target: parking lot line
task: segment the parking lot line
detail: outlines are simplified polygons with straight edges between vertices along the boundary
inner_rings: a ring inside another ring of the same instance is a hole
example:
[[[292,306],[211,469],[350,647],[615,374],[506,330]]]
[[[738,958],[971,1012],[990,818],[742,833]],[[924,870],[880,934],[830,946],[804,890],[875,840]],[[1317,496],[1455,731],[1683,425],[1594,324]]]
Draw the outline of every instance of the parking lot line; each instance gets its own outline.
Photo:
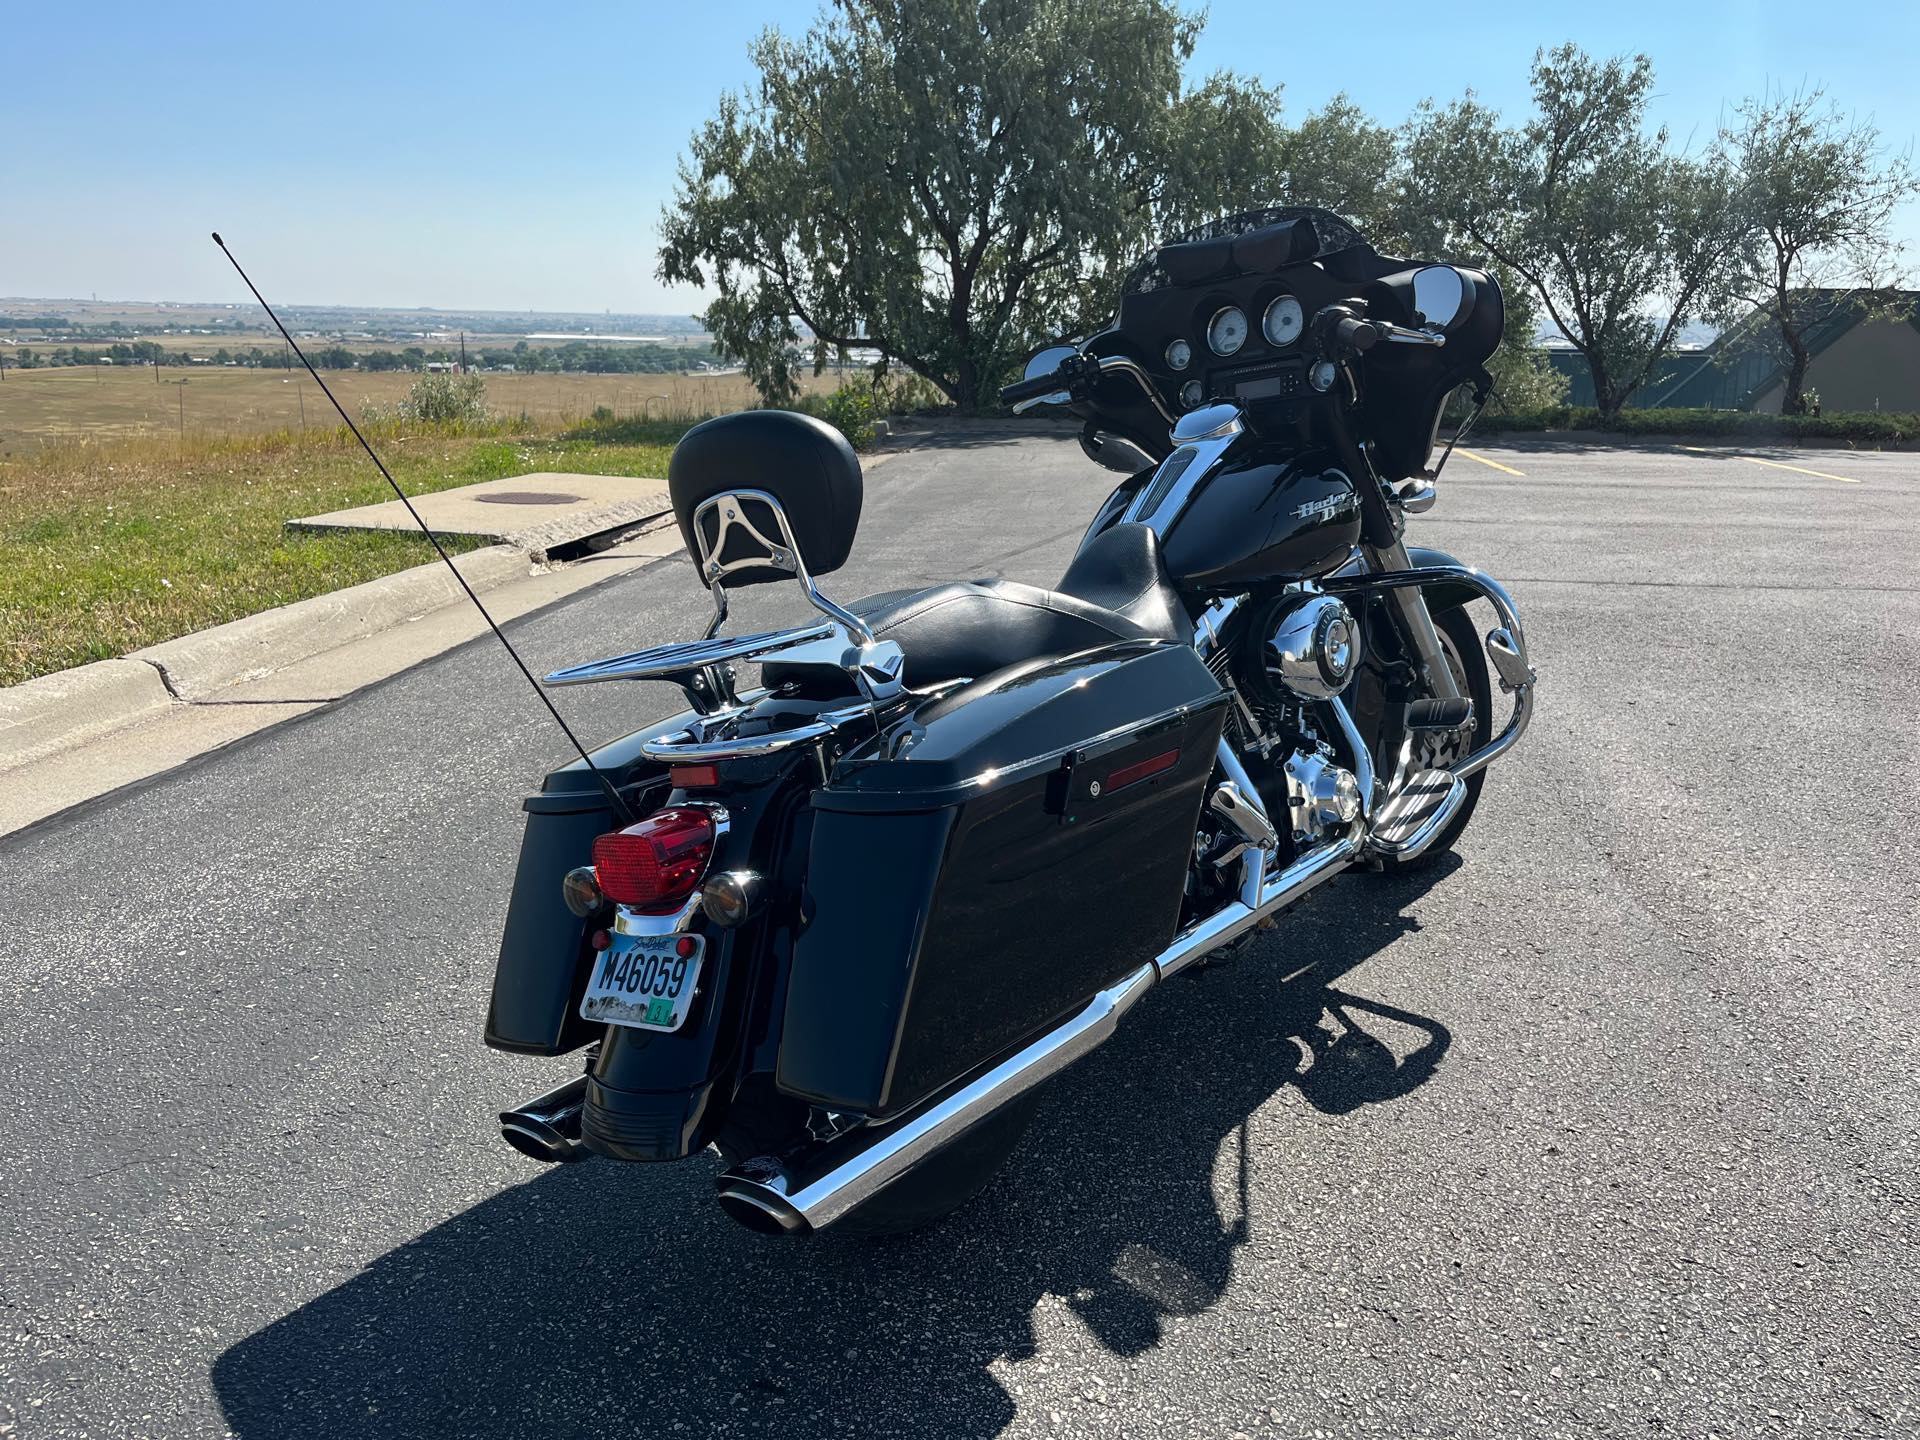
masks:
[[[1523,472],[1464,448],[1457,448],[1457,453],[1467,458],[1506,474],[1518,477],[1525,478]]]
[[[1732,458],[1738,458],[1754,464],[1836,481],[1843,483],[1860,483],[1857,478],[1841,476],[1829,473],[1742,454],[1734,454]],[[1683,445],[1678,448],[1688,452],[1709,454],[1727,453],[1710,448]]]

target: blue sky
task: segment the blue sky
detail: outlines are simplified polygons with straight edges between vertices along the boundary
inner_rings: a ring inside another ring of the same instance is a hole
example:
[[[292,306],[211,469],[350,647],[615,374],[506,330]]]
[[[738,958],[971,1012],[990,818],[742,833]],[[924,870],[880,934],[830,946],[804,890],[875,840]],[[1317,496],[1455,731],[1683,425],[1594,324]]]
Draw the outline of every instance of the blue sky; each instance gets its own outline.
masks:
[[[0,88],[0,295],[203,300],[230,298],[236,284],[205,235],[220,228],[268,294],[290,302],[636,311],[690,311],[701,297],[654,281],[654,227],[684,141],[724,89],[747,83],[746,43],[767,23],[803,30],[813,3],[381,5],[335,0],[323,8],[200,3],[6,6]],[[1283,84],[1295,118],[1342,89],[1381,120],[1397,124],[1423,96],[1453,97],[1469,86],[1510,113],[1524,108],[1526,67],[1535,47],[1570,38],[1599,53],[1646,50],[1660,79],[1654,118],[1699,144],[1711,135],[1724,104],[1769,85],[1825,82],[1834,97],[1906,147],[1920,130],[1913,58],[1920,50],[1920,7],[1906,0],[1871,3],[1674,3],[1568,7],[1489,0],[1470,8],[1433,5],[1276,5],[1273,0],[1215,0],[1194,70],[1229,67]],[[1920,260],[1920,217],[1908,211],[1901,226]]]

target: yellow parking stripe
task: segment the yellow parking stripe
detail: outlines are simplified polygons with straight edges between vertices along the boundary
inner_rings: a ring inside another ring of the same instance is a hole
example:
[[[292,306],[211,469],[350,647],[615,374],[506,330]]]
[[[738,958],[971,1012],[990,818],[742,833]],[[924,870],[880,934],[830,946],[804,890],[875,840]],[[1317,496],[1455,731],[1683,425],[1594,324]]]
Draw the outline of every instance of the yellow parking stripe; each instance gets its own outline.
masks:
[[[1518,477],[1525,478],[1523,472],[1464,448],[1457,448],[1457,453],[1467,458],[1506,474]]]
[[[1845,483],[1860,483],[1856,478],[1841,476],[1806,468],[1767,460],[1756,457],[1742,455],[1738,457],[1755,464]]]
[[[1732,458],[1738,458],[1754,464],[1844,483],[1860,483],[1857,478],[1843,476],[1736,453]],[[1694,453],[1727,453],[1709,448],[1683,445],[1677,448]]]

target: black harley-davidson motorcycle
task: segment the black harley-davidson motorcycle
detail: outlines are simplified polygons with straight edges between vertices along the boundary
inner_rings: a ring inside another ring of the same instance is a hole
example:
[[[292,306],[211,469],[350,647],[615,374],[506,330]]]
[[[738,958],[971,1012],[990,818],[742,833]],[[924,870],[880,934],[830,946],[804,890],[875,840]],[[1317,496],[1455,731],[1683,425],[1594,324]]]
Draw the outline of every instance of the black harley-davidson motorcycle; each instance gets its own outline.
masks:
[[[1499,583],[1446,554],[1403,544],[1404,517],[1435,502],[1433,458],[1444,403],[1464,385],[1484,404],[1504,300],[1485,272],[1381,257],[1349,224],[1322,209],[1282,208],[1240,214],[1160,247],[1128,276],[1115,325],[1081,345],[1043,350],[1003,396],[1017,410],[1051,405],[1080,417],[1089,455],[1142,462],[1104,504],[1055,587],[968,580],[837,604],[815,586],[849,557],[863,500],[859,460],[835,430],[800,415],[756,410],[707,422],[685,435],[669,467],[672,505],[718,613],[706,636],[555,672],[548,685],[657,679],[681,686],[692,708],[554,771],[532,798],[487,1020],[489,1045],[539,1056],[585,1051],[585,1074],[500,1118],[506,1140],[533,1158],[668,1161],[718,1149],[718,1201],[735,1219],[767,1232],[907,1230],[953,1210],[985,1186],[1020,1137],[1042,1082],[1103,1041],[1149,988],[1241,940],[1340,870],[1405,866],[1452,845],[1474,812],[1489,764],[1521,738],[1535,682],[1515,607]],[[820,618],[790,630],[721,637],[731,588],[794,580]],[[1497,624],[1482,636],[1469,603],[1487,602]]]

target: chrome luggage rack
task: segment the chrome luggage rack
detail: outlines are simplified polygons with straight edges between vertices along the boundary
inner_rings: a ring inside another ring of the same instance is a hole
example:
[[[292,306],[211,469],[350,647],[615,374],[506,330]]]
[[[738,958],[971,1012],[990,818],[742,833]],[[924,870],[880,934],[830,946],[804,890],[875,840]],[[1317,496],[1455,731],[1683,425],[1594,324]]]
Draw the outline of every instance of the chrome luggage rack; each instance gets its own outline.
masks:
[[[879,719],[880,708],[904,694],[902,653],[897,643],[877,640],[866,623],[822,594],[808,571],[784,509],[772,494],[752,489],[723,492],[702,503],[694,513],[693,528],[702,578],[708,583],[717,614],[702,640],[664,645],[557,670],[545,677],[545,684],[559,686],[622,680],[664,680],[681,686],[698,717],[693,726],[647,739],[640,748],[648,757],[680,763],[766,755],[821,740],[858,718]],[[801,724],[759,735],[739,736],[737,722],[768,691],[738,692],[736,682],[738,663],[761,661],[776,655],[788,667],[814,666],[847,675],[862,699],[858,704],[826,712]],[[718,632],[728,615],[727,580],[745,571],[770,569],[793,576],[824,620],[783,630],[720,638]],[[763,507],[780,533],[777,540],[768,536],[746,512],[749,503]]]

